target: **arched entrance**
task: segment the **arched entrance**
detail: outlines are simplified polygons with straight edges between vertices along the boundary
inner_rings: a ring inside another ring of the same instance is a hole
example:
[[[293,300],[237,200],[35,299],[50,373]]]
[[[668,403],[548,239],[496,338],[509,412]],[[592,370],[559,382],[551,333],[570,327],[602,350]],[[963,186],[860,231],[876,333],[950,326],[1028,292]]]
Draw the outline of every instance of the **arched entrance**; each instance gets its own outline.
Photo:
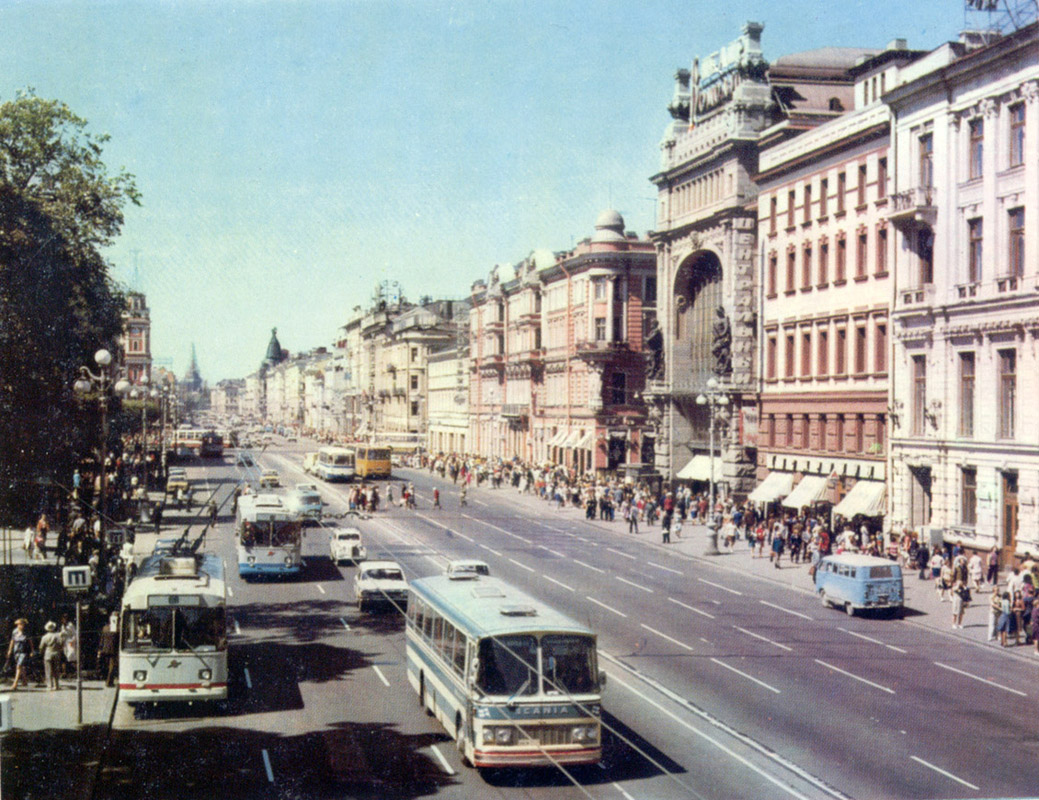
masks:
[[[700,250],[686,258],[676,272],[674,287],[673,360],[673,383],[675,390],[701,391],[713,373],[714,358],[712,354],[713,328],[717,308],[723,304],[722,269],[718,256],[712,251]]]

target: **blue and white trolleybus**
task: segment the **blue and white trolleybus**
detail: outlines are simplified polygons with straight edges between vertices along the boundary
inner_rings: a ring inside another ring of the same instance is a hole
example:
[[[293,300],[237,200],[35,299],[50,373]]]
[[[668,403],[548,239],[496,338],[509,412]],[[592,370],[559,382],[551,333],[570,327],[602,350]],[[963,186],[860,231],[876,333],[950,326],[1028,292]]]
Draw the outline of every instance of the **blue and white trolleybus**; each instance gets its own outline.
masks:
[[[239,574],[245,580],[255,577],[290,577],[298,575],[301,569],[301,552],[302,524],[299,514],[288,509],[277,494],[242,495],[238,502],[235,531]]]

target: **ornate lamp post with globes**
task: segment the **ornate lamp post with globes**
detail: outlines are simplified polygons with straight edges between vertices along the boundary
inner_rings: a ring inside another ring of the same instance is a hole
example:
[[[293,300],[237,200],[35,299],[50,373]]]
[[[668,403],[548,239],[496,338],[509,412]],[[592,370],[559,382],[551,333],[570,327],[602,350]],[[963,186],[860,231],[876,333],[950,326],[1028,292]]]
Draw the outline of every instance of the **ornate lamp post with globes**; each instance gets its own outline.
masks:
[[[710,493],[709,518],[707,524],[709,531],[709,545],[706,555],[719,555],[717,525],[715,517],[715,426],[718,421],[726,418],[726,411],[729,401],[728,396],[715,377],[710,377],[707,382],[707,391],[697,396],[696,403],[702,406],[708,406],[709,420]]]
[[[109,391],[113,390],[121,396],[130,390],[130,384],[126,379],[121,377],[113,383],[109,370],[112,360],[112,354],[103,348],[95,352],[94,359],[99,371],[95,374],[86,366],[79,367],[80,377],[73,383],[73,389],[82,396],[92,391],[97,392],[101,415],[101,438],[99,450],[100,490],[100,497],[97,505],[100,524],[100,541],[103,549],[106,542],[105,530],[107,489],[107,471],[106,466],[107,456]]]

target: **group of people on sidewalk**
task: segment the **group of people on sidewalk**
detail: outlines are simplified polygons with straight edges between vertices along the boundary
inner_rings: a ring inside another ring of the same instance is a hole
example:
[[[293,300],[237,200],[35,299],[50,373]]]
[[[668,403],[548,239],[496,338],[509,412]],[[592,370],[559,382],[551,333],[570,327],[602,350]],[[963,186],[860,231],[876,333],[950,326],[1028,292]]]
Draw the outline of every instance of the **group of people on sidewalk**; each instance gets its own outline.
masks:
[[[6,672],[13,669],[12,684],[7,688],[13,692],[21,686],[29,687],[29,674],[37,654],[41,656],[43,668],[43,684],[50,691],[61,689],[59,679],[75,671],[77,642],[75,625],[65,618],[59,624],[49,620],[44,627],[45,633],[40,637],[38,646],[28,631],[28,619],[19,617],[15,622],[9,641],[4,668]]]

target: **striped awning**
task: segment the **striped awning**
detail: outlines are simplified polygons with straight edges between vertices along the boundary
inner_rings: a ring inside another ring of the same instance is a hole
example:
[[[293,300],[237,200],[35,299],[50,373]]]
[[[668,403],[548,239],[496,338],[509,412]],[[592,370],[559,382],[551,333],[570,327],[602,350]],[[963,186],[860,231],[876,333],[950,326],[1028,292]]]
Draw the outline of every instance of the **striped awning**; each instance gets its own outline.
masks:
[[[696,455],[676,474],[676,479],[681,480],[710,481],[712,477],[712,457],[705,455]],[[713,460],[714,464],[713,480],[717,482],[722,479],[722,460],[716,456]]]
[[[562,446],[566,448],[575,448],[582,437],[581,430],[575,430],[567,437]]]
[[[793,473],[772,471],[750,494],[747,498],[753,502],[770,502],[790,494],[793,482]]]
[[[594,447],[595,437],[594,432],[589,432],[582,437],[578,442],[576,446],[577,449],[586,449]]]
[[[556,433],[548,443],[548,446],[561,446],[563,441],[567,438],[568,432],[564,429]]]
[[[870,517],[884,515],[886,508],[886,500],[885,483],[880,481],[858,480],[850,491],[833,510],[835,514],[849,519],[857,515],[862,515]]]
[[[787,508],[796,509],[811,505],[823,498],[827,489],[828,478],[824,476],[806,475],[788,496],[782,501],[782,505]]]

